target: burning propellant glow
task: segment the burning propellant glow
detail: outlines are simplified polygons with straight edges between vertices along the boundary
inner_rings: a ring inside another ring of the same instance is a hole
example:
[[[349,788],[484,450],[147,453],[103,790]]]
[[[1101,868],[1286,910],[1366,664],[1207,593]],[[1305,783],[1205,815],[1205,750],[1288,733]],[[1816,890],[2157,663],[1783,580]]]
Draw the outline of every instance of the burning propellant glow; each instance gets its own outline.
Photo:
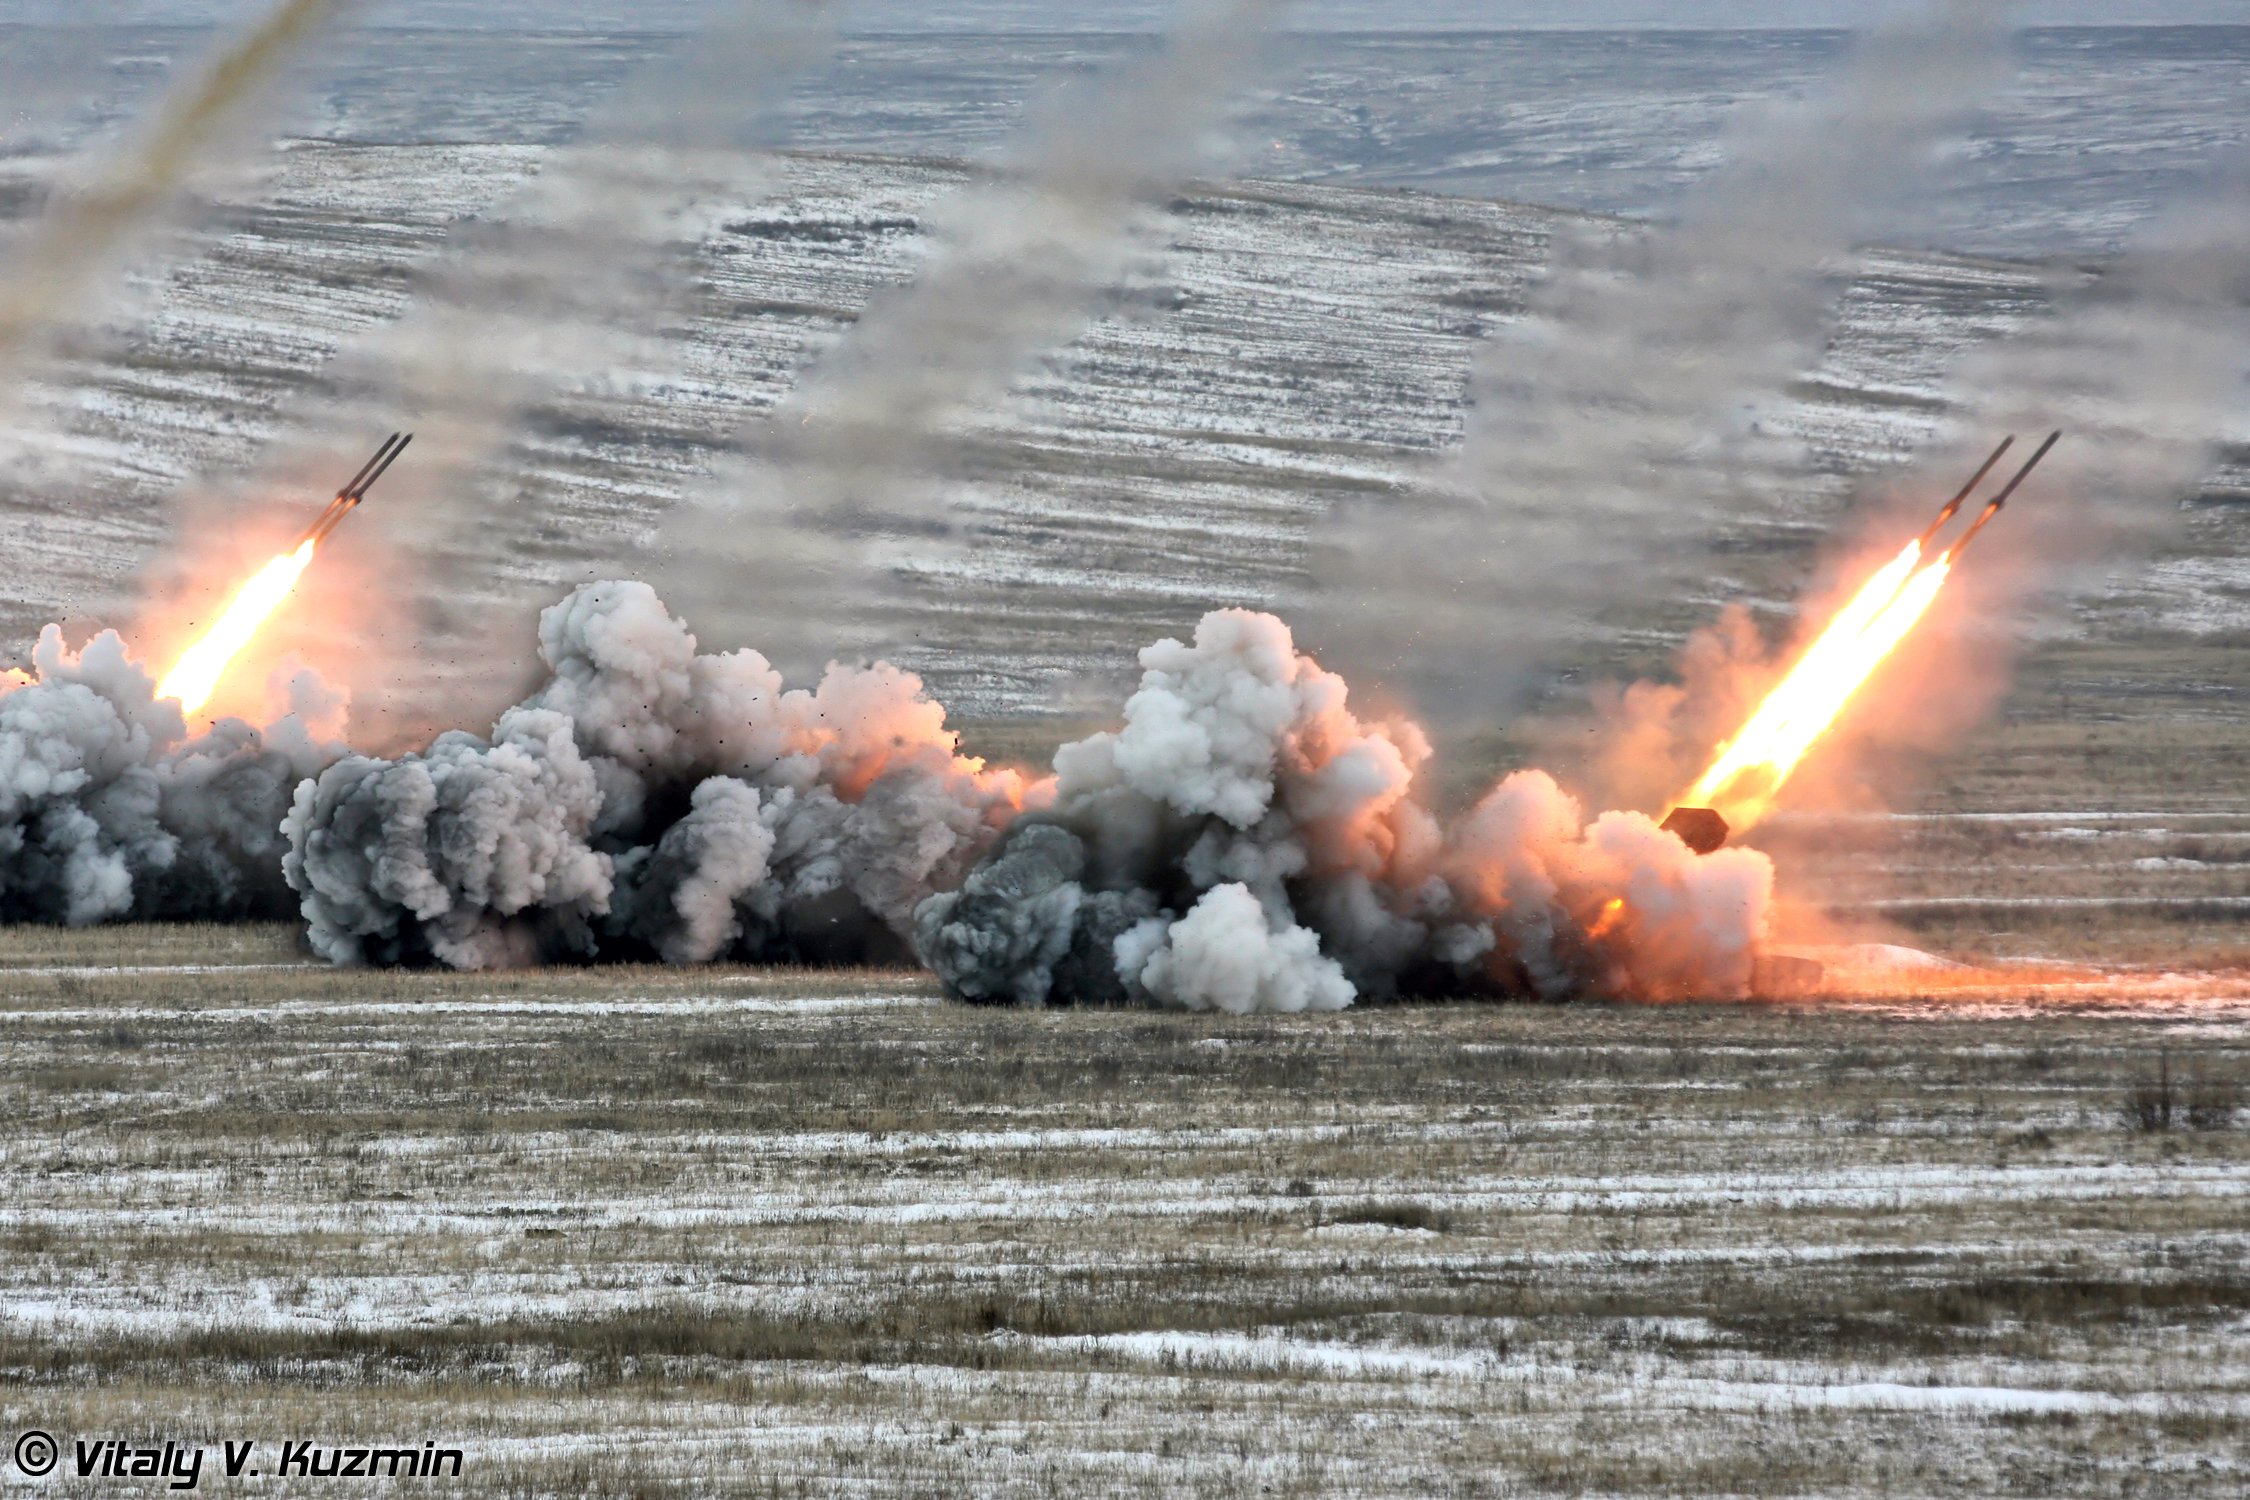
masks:
[[[1936,583],[1919,590],[1921,542],[1910,542],[1864,584],[1762,704],[1678,802],[1687,807],[1713,807],[1737,833],[1760,818],[1795,768],[1864,681],[1936,595]],[[1900,609],[1910,594],[1920,602]]]
[[[178,699],[184,711],[193,715],[209,701],[232,659],[244,648],[267,619],[286,600],[313,557],[316,543],[308,537],[294,551],[277,556],[256,573],[229,603],[215,624],[188,649],[159,685],[158,696]]]
[[[277,556],[243,586],[213,627],[184,654],[159,687],[159,696],[178,698],[185,712],[193,714],[209,701],[228,665],[292,591],[319,546],[362,501],[367,491],[413,439],[411,434],[393,433],[326,506],[292,551]]]
[[[1834,722],[1863,683],[1928,610],[1961,555],[2062,438],[2056,430],[1986,506],[1967,530],[1932,561],[1922,562],[1932,542],[2013,445],[2013,435],[2005,439],[1922,533],[1864,584],[1732,740],[1723,745],[1709,768],[1675,806],[1710,808],[1737,834],[1761,820],[1801,759]]]
[[[1738,832],[1760,820],[1801,759],[1834,722],[1856,691],[1926,612],[1951,571],[1951,552],[1920,568],[1922,544],[1915,540],[1867,581],[1684,796],[1679,805],[1714,808]]]

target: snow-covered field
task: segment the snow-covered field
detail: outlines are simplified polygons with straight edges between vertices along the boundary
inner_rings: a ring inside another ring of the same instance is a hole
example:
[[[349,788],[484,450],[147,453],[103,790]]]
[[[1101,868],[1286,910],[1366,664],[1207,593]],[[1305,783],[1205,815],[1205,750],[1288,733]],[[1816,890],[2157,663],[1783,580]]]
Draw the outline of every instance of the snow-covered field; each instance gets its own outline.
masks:
[[[1251,183],[1196,187],[1149,223],[1142,266],[1094,323],[964,434],[941,479],[977,544],[907,571],[872,627],[933,686],[984,753],[1040,756],[1074,722],[1108,718],[1134,650],[1216,606],[1284,603],[1303,579],[1308,526],[1342,498],[1413,505],[1415,479],[1458,437],[1471,350],[1515,311],[1564,213],[1354,187]],[[2054,897],[2106,904],[2134,957],[2190,934],[2197,945],[2232,941],[2250,862],[2250,765],[2237,752],[2250,686],[2232,628],[2250,548],[2239,463],[2216,477],[2170,554],[2087,605],[2037,653],[1985,735],[1938,761],[1901,768],[1883,790],[1890,805],[1931,815],[2070,811],[2146,815],[2101,839],[2070,842],[2030,824],[1876,823],[1777,847],[1796,895],[1993,954],[2085,952],[2120,933],[2039,910]],[[459,222],[491,211],[545,164],[549,147],[507,145],[348,145],[307,139],[287,148],[215,223],[137,279],[138,299],[40,385],[0,493],[12,564],[0,577],[0,636],[23,648],[42,621],[128,618],[126,581],[169,546],[183,484],[239,472],[317,395],[336,349],[401,311],[414,274]],[[536,609],[585,576],[649,571],[644,534],[653,517],[720,464],[727,434],[756,421],[875,290],[912,274],[930,207],[971,169],[930,159],[800,156],[780,160],[769,190],[719,214],[694,255],[698,297],[645,368],[597,371],[529,415],[493,468],[491,503],[456,621],[395,674],[439,705],[420,720],[480,725],[516,691]],[[1719,538],[1708,586],[1677,598],[1619,600],[1637,657],[1580,662],[1582,682],[1668,670],[1670,646],[1733,597],[1784,605],[1856,493],[1923,447],[1947,414],[1945,375],[1967,351],[2038,316],[2051,273],[2031,264],[1876,250],[1843,290],[1833,340],[1777,422],[1809,446],[1818,478],[1755,530]],[[415,526],[411,464],[353,522],[353,547],[381,557],[389,529]],[[1573,738],[1535,723],[1496,727],[1486,764],[1446,764],[1462,786]],[[349,651],[397,658],[383,609],[368,607]],[[272,497],[258,492],[219,531],[271,516]],[[42,159],[21,157],[4,170],[36,178]],[[739,643],[702,620],[710,646]]]
[[[2237,1494],[2250,1385],[2242,1116],[2225,1114],[2250,1069],[2240,998],[2111,980],[2106,1005],[2043,1006],[2028,985],[1843,1006],[1389,1009],[1315,1018],[986,1013],[937,1004],[914,976],[603,972],[408,977],[284,968],[286,933],[183,974],[177,936],[140,972],[66,962],[125,933],[11,942],[0,964],[0,1353],[12,1419],[61,1434],[459,1444],[476,1493],[1287,1494]],[[2169,1078],[2172,1128],[2142,1129],[2133,1103]]]
[[[1148,226],[1142,267],[1094,325],[979,422],[974,442],[944,482],[982,534],[969,563],[925,569],[885,624],[904,655],[967,717],[1054,712],[1057,682],[1114,673],[1136,646],[1216,603],[1270,603],[1301,577],[1307,523],[1343,497],[1398,493],[1458,436],[1471,350],[1516,308],[1563,214],[1486,202],[1351,188],[1255,183],[1195,189]],[[490,211],[544,162],[543,147],[351,146],[305,141],[284,152],[218,224],[140,280],[136,302],[42,387],[1,500],[23,559],[0,584],[0,627],[17,640],[57,615],[99,612],[107,589],[161,545],[165,500],[185,481],[237,471],[319,384],[337,346],[402,308],[414,268],[461,218]],[[906,279],[923,247],[921,217],[967,170],[932,160],[801,157],[782,162],[776,187],[721,219],[696,252],[697,305],[652,368],[585,372],[555,406],[531,413],[495,487],[492,525],[512,540],[493,586],[532,602],[635,549],[643,526],[717,461],[719,443],[771,404],[876,288]],[[1871,255],[1843,294],[1831,350],[1777,423],[1809,444],[1823,481],[1801,497],[1786,534],[1718,539],[1734,555],[1800,551],[1861,480],[1914,454],[1945,416],[1944,376],[1966,350],[2017,327],[2043,304],[2047,272],[2032,266],[1897,252]],[[2233,591],[2227,578],[2176,568],[2145,579],[2141,615],[2225,624]],[[1708,590],[1655,613],[1651,628],[1676,633],[1758,578],[1712,577]]]

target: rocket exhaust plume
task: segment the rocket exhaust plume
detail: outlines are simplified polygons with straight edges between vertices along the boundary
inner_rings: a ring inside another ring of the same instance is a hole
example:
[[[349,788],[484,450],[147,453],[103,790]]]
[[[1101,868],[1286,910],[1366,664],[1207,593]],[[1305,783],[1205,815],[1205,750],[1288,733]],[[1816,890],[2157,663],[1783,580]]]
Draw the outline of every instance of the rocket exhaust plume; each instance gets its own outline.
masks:
[[[1928,527],[1863,584],[1686,793],[1676,800],[1679,810],[1710,809],[1734,832],[1743,832],[1762,818],[1803,757],[1834,723],[1859,688],[1912,630],[1938,596],[1959,556],[2060,440],[2061,432],[2051,434],[1957,541],[1925,564],[1927,548],[2014,442],[2009,436]]]
[[[397,319],[375,326],[339,350],[319,384],[284,415],[291,435],[273,446],[257,474],[195,494],[177,513],[182,545],[141,574],[143,597],[191,589],[201,568],[178,560],[215,517],[225,518],[336,455],[363,428],[417,427],[417,480],[384,541],[405,554],[387,627],[411,648],[372,656],[321,618],[305,622],[308,654],[350,675],[357,724],[393,742],[492,713],[491,656],[474,645],[537,607],[531,600],[557,586],[525,557],[542,549],[536,531],[558,520],[550,494],[520,504],[538,433],[573,433],[584,403],[613,418],[601,388],[624,370],[647,382],[678,375],[688,344],[661,331],[695,315],[702,278],[691,260],[727,220],[767,193],[774,175],[768,152],[785,129],[780,111],[796,78],[830,51],[833,7],[801,0],[701,0],[693,9],[703,26],[662,50],[592,109],[575,141],[543,153],[540,172],[491,213],[457,227],[415,275],[413,299]],[[598,529],[619,524],[607,514],[569,519]]]
[[[1935,0],[1868,34],[1834,82],[1799,108],[1747,115],[1724,163],[1689,191],[1676,223],[1626,235],[1604,226],[1556,237],[1550,274],[1527,291],[1525,315],[1498,328],[1474,364],[1462,447],[1407,511],[1387,500],[1347,507],[1328,522],[1314,572],[1322,645],[1346,666],[1378,670],[1452,730],[1478,727],[1544,692],[1561,662],[1618,636],[1617,598],[1684,599],[1709,570],[1708,541],[1719,526],[1763,526],[1784,515],[1795,494],[1758,481],[1760,471],[1795,467],[1793,446],[1754,420],[1823,355],[1837,273],[1939,167],[1938,146],[1959,131],[1976,102],[2005,77],[2009,6],[1978,0]]]
[[[1237,87],[1255,72],[1268,31],[1288,0],[1184,0],[1159,50],[1066,93],[1040,113],[996,173],[959,191],[935,214],[933,254],[911,283],[876,300],[752,437],[755,456],[666,519],[670,585],[693,599],[696,612],[786,661],[810,666],[837,650],[840,593],[848,610],[887,598],[894,540],[909,536],[918,558],[948,531],[943,496],[928,476],[943,465],[948,424],[1005,396],[1012,381],[1043,352],[1068,343],[1098,294],[1126,271],[1149,214],[1210,159],[1209,144]]]
[[[0,374],[12,373],[55,327],[69,319],[91,285],[158,220],[198,167],[204,166],[228,131],[239,123],[263,88],[338,6],[338,0],[280,0],[182,90],[175,90],[159,108],[153,122],[80,185],[65,189],[0,278]]]
[[[292,591],[314,555],[316,542],[308,536],[291,551],[274,558],[250,578],[223,610],[217,622],[185,651],[157,688],[158,697],[176,699],[185,713],[194,714],[210,700],[229,664]]]
[[[346,484],[290,551],[277,556],[252,576],[223,610],[217,622],[188,648],[157,688],[157,697],[177,699],[185,714],[195,714],[211,699],[231,662],[289,596],[312,559],[317,547],[361,501],[367,491],[412,440],[411,434],[393,434]]]

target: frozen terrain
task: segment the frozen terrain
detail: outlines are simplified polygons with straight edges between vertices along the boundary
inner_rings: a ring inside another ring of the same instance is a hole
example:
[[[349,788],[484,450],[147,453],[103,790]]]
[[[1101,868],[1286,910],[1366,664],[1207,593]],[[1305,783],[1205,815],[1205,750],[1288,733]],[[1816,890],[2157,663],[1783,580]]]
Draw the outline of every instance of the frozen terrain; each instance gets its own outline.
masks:
[[[284,968],[286,934],[222,933],[195,975],[103,968],[130,947],[194,962],[193,944],[134,931],[11,934],[0,960],[0,1354],[15,1411],[58,1432],[456,1442],[473,1492],[1004,1494],[1745,1494],[2226,1495],[2240,1492],[2250,1391],[2239,1085],[2246,1071],[2241,986],[2047,1008],[2027,989],[1849,1007],[1379,1010],[1308,1019],[988,1013],[939,1004],[915,977],[633,972],[404,976]],[[2176,1100],[2162,1130],[2135,1112],[2162,1078]]]
[[[1367,182],[1416,183],[1601,209],[1659,209],[1713,159],[1726,106],[1801,91],[1835,62],[1836,36],[1771,33],[1320,38],[1289,41],[1261,103],[1251,179],[1194,186],[1144,223],[1138,262],[1083,333],[971,420],[931,482],[970,524],[971,549],[905,564],[871,628],[996,755],[1039,755],[1083,720],[1107,716],[1135,649],[1217,605],[1286,606],[1305,579],[1308,528],[1340,499],[1414,505],[1417,478],[1458,439],[1472,351],[1518,312],[1557,229],[1634,232],[1631,223]],[[134,623],[134,572],[166,556],[193,487],[239,474],[321,396],[336,352],[401,313],[430,259],[542,173],[591,103],[658,43],[647,37],[379,34],[314,79],[291,140],[132,278],[131,294],[31,389],[0,479],[11,566],[0,574],[0,664],[18,657],[43,621]],[[314,580],[354,620],[340,647],[391,680],[356,683],[355,717],[370,748],[486,719],[521,686],[534,610],[588,575],[664,571],[645,544],[652,519],[704,479],[876,292],[913,275],[933,205],[972,178],[1040,81],[1091,67],[1130,40],[1084,35],[852,39],[779,133],[802,148],[718,210],[688,258],[696,295],[632,363],[566,373],[563,394],[530,412],[490,467],[469,585],[448,617],[396,619],[369,587],[411,525],[415,463],[402,464]],[[2167,554],[2132,564],[2046,637],[1987,736],[1942,759],[1887,768],[1881,804],[1930,814],[2092,811],[2143,815],[2136,838],[2038,842],[2004,863],[1984,857],[2021,831],[1978,825],[1846,823],[1849,837],[1773,835],[1797,889],[1846,913],[1952,933],[2002,918],[2000,952],[2041,950],[2091,932],[2151,951],[2185,928],[2222,940],[2250,886],[2250,847],[2165,818],[2250,809],[2250,764],[2236,751],[2250,685],[2236,646],[2250,617],[2244,431]],[[1837,268],[1838,311],[1826,350],[1769,420],[1805,452],[1786,472],[1744,474],[1768,520],[1717,536],[1698,588],[1617,602],[1623,652],[1572,663],[1551,715],[1565,725],[1588,684],[1668,671],[1673,646],[1729,599],[1781,618],[1850,508],[1943,427],[1960,359],[2040,317],[2072,263],[1873,248]],[[2243,129],[2233,98],[2250,28],[2033,33],[2020,88],[1995,102],[1951,189],[1986,216],[1976,234],[1924,236],[2089,253]],[[158,30],[102,34],[107,83],[92,107],[31,89],[0,161],[0,212],[31,213],[64,145],[119,114],[199,39]],[[1459,788],[1573,739],[1550,722],[1494,725],[1476,754],[1446,761]],[[247,536],[285,507],[262,492],[203,530]],[[2113,902],[2127,932],[2090,927],[2063,900]]]
[[[1439,190],[1614,213],[1663,214],[1715,162],[1738,108],[1816,91],[1851,45],[1836,31],[1405,31],[1389,30],[1300,34],[1277,43],[1265,87],[1246,106],[1244,169],[1254,176]],[[2118,26],[2031,30],[2019,42],[2022,78],[1989,100],[1949,185],[1901,229],[1910,240],[1999,254],[2091,253],[2116,249],[2125,230],[2247,136],[2239,82],[2250,61],[2250,26]],[[375,29],[308,71],[311,93],[292,121],[303,135],[360,143],[554,143],[572,136],[588,104],[667,39],[659,35],[513,34]],[[1001,145],[1041,90],[1149,44],[1146,37],[1089,31],[855,35],[799,93],[786,133],[806,149],[977,157]],[[11,52],[58,51],[88,84],[18,115],[17,137],[55,143],[114,119],[204,38],[177,28],[105,28],[102,42],[58,43],[38,28],[0,27]],[[35,80],[15,93],[43,101]]]

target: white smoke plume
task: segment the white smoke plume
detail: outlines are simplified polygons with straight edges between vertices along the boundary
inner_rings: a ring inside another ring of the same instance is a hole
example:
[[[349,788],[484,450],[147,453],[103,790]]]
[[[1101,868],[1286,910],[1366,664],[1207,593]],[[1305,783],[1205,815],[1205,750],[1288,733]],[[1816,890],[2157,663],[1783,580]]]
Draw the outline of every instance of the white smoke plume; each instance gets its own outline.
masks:
[[[1052,792],[1012,825],[956,891],[930,896],[916,916],[919,951],[954,996],[979,1004],[1138,1003],[1241,1012],[1337,1009],[1364,995],[1487,993],[1538,997],[1728,995],[1745,991],[1771,896],[1771,866],[1753,850],[1696,855],[1639,813],[1608,813],[1588,823],[1575,801],[1541,772],[1511,775],[1448,830],[1413,795],[1430,747],[1413,723],[1364,721],[1351,710],[1344,681],[1298,651],[1285,624],[1269,615],[1227,609],[1205,616],[1191,644],[1168,639],[1142,652],[1143,681],[1126,705],[1124,726],[1058,750]]]
[[[885,545],[907,539],[922,556],[949,534],[937,485],[947,423],[1003,397],[1011,381],[1041,354],[1068,341],[1098,295],[1126,271],[1148,213],[1207,161],[1233,91],[1252,71],[1283,0],[1191,0],[1155,54],[1063,95],[1038,115],[992,177],[964,189],[936,212],[933,253],[908,285],[875,301],[748,441],[756,453],[666,520],[667,578],[731,636],[758,640],[785,662],[815,661],[837,647],[839,629],[865,627],[867,621],[838,618],[873,594],[894,557]]]
[[[351,756],[300,786],[286,822],[286,881],[298,893],[314,949],[337,963],[435,963],[479,969],[569,958],[657,958],[677,964],[723,958],[826,963],[902,961],[915,909],[931,892],[956,884],[1026,797],[1021,777],[960,756],[942,711],[913,676],[887,666],[830,669],[813,689],[792,689],[756,651],[707,655],[644,583],[608,582],[584,586],[541,614],[540,651],[550,675],[533,695],[501,716],[489,739],[454,730],[396,761]]]
[[[1694,188],[1677,225],[1594,229],[1555,247],[1549,276],[1533,290],[1525,316],[1493,340],[1476,365],[1463,450],[1410,509],[1393,501],[1341,513],[1320,541],[1317,640],[1348,669],[1379,676],[1428,710],[1483,720],[1535,697],[1560,654],[1614,636],[1616,599],[1676,599],[1695,591],[1721,523],[1755,522],[1775,509],[1742,475],[1795,460],[1756,432],[1758,412],[1819,358],[1834,284],[1854,249],[1934,166],[1938,147],[1966,121],[1970,107],[2003,80],[2009,6],[1978,0],[1933,0],[1866,38],[1830,90],[1800,106],[1760,113],[1739,130],[1730,159]]]
[[[155,680],[113,632],[103,632],[75,653],[51,625],[34,646],[32,671],[0,674],[0,922],[89,924],[113,920],[286,918],[295,905],[282,877],[280,825],[296,783],[341,755],[343,701],[307,673],[285,674],[271,686],[283,712],[264,730],[230,718],[191,739],[177,701],[155,697]]]
[[[206,173],[247,130],[261,102],[271,98],[278,75],[341,9],[340,0],[275,0],[254,23],[228,37],[218,51],[159,101],[146,124],[59,182],[49,205],[0,270],[0,387],[11,383],[48,352],[51,340],[85,314],[91,293],[157,230],[200,174]]]

